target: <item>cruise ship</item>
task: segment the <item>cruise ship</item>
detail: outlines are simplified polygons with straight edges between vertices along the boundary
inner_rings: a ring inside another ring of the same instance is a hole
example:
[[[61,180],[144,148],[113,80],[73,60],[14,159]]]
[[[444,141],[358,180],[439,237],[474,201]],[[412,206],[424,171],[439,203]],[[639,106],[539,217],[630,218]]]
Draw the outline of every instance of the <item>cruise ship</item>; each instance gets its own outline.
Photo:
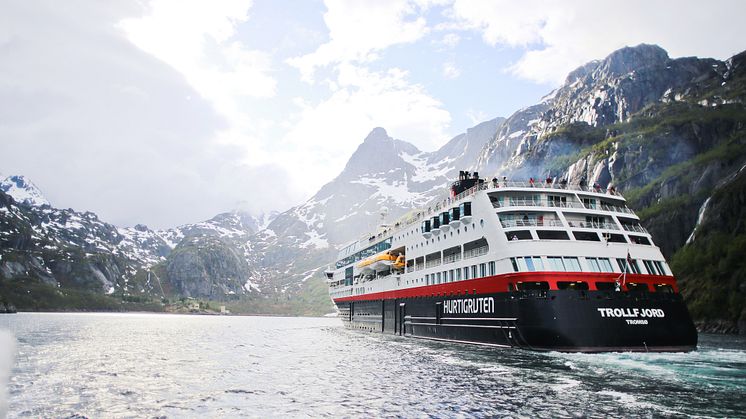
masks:
[[[505,179],[480,180],[478,173],[460,172],[459,179],[451,185],[449,197],[429,207],[409,214],[341,248],[334,266],[325,271],[330,296],[347,328],[428,339],[545,351],[584,352],[630,351],[678,352],[696,350],[698,335],[669,266],[635,213],[627,207],[625,199],[611,187],[607,190],[598,187],[547,181],[516,182]]]

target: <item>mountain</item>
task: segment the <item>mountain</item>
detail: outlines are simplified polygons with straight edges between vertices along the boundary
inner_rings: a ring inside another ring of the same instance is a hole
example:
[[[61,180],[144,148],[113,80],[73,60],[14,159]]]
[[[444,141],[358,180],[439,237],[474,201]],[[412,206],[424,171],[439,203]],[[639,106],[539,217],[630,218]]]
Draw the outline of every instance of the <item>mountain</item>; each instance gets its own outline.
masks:
[[[25,200],[21,203],[8,193],[0,191],[0,295],[14,295],[13,301],[20,308],[49,309],[76,308],[121,309],[121,302],[148,302],[154,299],[192,297],[223,299],[259,291],[258,285],[251,286],[251,274],[247,265],[246,242],[263,221],[237,211],[217,215],[210,220],[161,231],[151,230],[143,225],[123,228],[101,221],[95,213],[54,208],[49,205],[29,205],[41,202],[33,184],[21,176],[11,176],[14,187],[7,189]],[[97,298],[106,295],[117,296],[119,301]],[[35,292],[45,297],[34,298],[29,292]],[[168,266],[165,274],[159,268]],[[207,290],[202,282],[211,284]],[[82,300],[92,300],[92,305]],[[216,272],[228,272],[225,276]]]
[[[383,128],[374,128],[351,156],[342,172],[306,202],[279,215],[262,231],[251,238],[252,256],[251,265],[257,267],[257,274],[264,283],[273,283],[275,291],[292,298],[308,298],[308,288],[314,288],[313,304],[332,310],[325,287],[319,283],[319,274],[333,259],[339,246],[375,229],[383,220],[391,221],[442,196],[446,192],[442,188],[463,169],[473,167],[478,154],[503,123],[504,118],[497,118],[480,124],[453,138],[435,152],[423,152],[410,143],[392,138]]]
[[[0,191],[1,191],[13,197],[18,202],[28,205],[35,206],[50,205],[49,201],[44,196],[42,192],[33,183],[23,176],[15,175],[3,178],[0,174]]]
[[[597,183],[603,187],[613,185],[624,194],[673,267],[693,316],[703,330],[746,332],[746,280],[742,258],[728,256],[744,252],[743,213],[738,210],[744,192],[743,169],[746,164],[746,106],[746,52],[725,61],[688,57],[671,60],[659,47],[642,45],[617,51],[603,60],[589,63],[570,74],[565,84],[541,103],[513,114],[478,158],[481,170],[497,170],[508,176],[520,178],[550,176],[573,183]]]
[[[478,170],[483,177],[542,178],[549,176],[575,183],[612,185],[623,192],[669,260],[699,329],[725,332],[746,331],[746,237],[745,190],[746,144],[746,52],[724,61],[692,57],[671,59],[664,50],[652,44],[618,49],[605,58],[585,64],[569,74],[564,84],[535,104],[509,116],[484,122],[451,139],[437,151],[424,153],[408,142],[392,138],[383,128],[374,128],[352,155],[342,172],[304,203],[272,217],[254,217],[238,212],[219,214],[213,219],[164,231],[153,231],[142,225],[122,229],[103,222],[93,214],[17,202],[0,190],[0,291],[20,289],[14,296],[38,305],[40,300],[28,297],[27,290],[40,291],[29,284],[46,284],[45,299],[77,288],[118,297],[122,301],[132,302],[191,297],[225,301],[233,311],[284,314],[320,314],[332,309],[320,272],[334,260],[336,248],[375,229],[382,222],[391,223],[409,212],[441,199],[459,170]],[[14,286],[24,280],[27,288]]]

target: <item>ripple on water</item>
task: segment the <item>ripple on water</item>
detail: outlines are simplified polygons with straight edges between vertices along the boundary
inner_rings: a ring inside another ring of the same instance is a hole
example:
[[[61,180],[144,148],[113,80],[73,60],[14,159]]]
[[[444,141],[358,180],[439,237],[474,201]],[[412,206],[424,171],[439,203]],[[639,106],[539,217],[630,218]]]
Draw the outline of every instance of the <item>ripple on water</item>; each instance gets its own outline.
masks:
[[[703,335],[699,351],[685,354],[584,354],[536,353],[377,335],[345,330],[338,319],[187,316],[134,314],[108,315],[22,314],[1,320],[0,326],[10,329],[18,338],[18,353],[9,392],[11,417],[182,417],[186,416],[317,417],[347,416],[378,417],[494,417],[515,416],[565,418],[584,416],[740,416],[746,409],[746,344],[739,338]]]

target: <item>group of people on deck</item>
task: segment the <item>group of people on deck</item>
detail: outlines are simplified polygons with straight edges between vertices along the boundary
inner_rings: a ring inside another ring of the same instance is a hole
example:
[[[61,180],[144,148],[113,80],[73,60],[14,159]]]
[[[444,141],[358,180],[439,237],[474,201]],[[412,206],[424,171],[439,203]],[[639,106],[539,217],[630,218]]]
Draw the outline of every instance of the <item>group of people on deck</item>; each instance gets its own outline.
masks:
[[[501,187],[499,186],[508,187],[508,181],[507,176],[502,176],[502,180],[498,179],[498,177],[493,177],[492,180],[493,187]],[[555,179],[549,175],[545,178],[545,187],[551,187],[555,183]],[[568,182],[566,178],[562,178],[557,183],[561,189],[566,189]],[[600,193],[604,190],[598,182],[593,182],[593,191]],[[538,181],[533,177],[529,177],[529,187],[535,187]],[[607,193],[612,194],[616,194],[616,187],[610,184],[607,189]],[[581,179],[578,185],[582,188],[586,186],[586,182],[585,179]]]

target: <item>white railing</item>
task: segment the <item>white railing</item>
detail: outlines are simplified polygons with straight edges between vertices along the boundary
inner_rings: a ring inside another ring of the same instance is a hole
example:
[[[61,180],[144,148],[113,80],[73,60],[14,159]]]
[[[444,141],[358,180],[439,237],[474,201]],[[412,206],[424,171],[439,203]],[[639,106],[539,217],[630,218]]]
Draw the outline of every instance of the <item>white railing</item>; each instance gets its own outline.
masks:
[[[558,220],[530,220],[501,220],[501,224],[503,228],[522,227],[563,227],[562,221]]]
[[[603,223],[582,221],[568,220],[569,227],[586,228],[592,229],[613,230],[619,230],[618,226],[612,223]]]
[[[429,261],[428,260],[425,264],[425,268],[429,268],[441,265],[441,259],[437,259]]]
[[[476,257],[484,255],[488,253],[488,246],[483,246],[477,248],[466,251],[464,251],[464,259],[467,259]]]
[[[633,211],[626,207],[612,206],[601,204],[602,205],[598,206],[602,210],[606,211],[622,213],[633,214]],[[596,206],[588,205],[590,206],[586,206],[586,208],[591,209],[597,209]]]
[[[561,182],[546,183],[545,181],[536,181],[532,183],[529,181],[508,181],[498,180],[497,182],[487,181],[483,184],[490,188],[517,187],[542,189],[569,190],[591,192],[616,196],[622,196],[613,189],[595,188],[591,186],[587,186],[576,184],[564,184]]]
[[[622,224],[624,230],[629,231],[642,233],[647,234],[649,234],[647,230],[642,226],[640,225]]]
[[[461,260],[461,254],[459,253],[454,254],[448,255],[443,257],[443,262],[444,264],[451,263]]]

